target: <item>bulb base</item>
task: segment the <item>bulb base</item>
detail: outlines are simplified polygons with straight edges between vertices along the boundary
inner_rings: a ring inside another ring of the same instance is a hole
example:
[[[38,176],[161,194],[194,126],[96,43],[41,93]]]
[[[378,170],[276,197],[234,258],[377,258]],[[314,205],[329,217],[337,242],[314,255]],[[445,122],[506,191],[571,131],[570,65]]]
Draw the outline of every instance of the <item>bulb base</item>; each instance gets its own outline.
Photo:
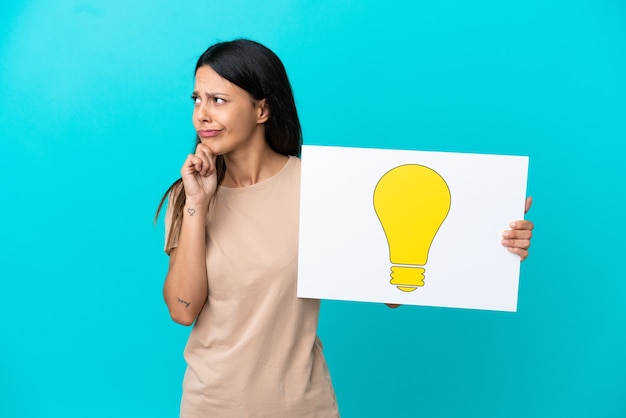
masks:
[[[391,266],[391,278],[390,283],[395,286],[400,290],[404,292],[411,292],[424,285],[424,274],[425,270],[424,268],[407,266]]]

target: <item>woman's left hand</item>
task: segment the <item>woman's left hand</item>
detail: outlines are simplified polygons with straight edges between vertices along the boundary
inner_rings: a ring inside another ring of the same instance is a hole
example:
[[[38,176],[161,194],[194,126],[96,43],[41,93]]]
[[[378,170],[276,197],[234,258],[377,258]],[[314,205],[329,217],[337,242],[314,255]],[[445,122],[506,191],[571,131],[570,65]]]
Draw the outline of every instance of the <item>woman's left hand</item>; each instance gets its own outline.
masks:
[[[520,261],[525,260],[529,253],[530,241],[532,237],[532,231],[534,227],[533,222],[526,220],[517,220],[510,223],[510,230],[504,231],[502,235],[503,239],[501,242],[503,246],[507,248],[511,252],[520,256]],[[525,204],[525,213],[527,213],[532,204],[532,197],[527,197]]]

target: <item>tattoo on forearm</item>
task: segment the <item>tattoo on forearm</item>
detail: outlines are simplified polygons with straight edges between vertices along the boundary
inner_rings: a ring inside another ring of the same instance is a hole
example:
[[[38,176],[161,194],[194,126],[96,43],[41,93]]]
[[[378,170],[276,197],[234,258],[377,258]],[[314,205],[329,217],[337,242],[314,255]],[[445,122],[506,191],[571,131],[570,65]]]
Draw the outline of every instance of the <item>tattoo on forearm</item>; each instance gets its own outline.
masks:
[[[190,306],[190,302],[184,300],[180,298],[177,298],[178,302],[185,305],[186,309],[187,308]]]
[[[194,216],[195,212],[196,212],[194,208],[188,208],[187,211],[190,216]]]

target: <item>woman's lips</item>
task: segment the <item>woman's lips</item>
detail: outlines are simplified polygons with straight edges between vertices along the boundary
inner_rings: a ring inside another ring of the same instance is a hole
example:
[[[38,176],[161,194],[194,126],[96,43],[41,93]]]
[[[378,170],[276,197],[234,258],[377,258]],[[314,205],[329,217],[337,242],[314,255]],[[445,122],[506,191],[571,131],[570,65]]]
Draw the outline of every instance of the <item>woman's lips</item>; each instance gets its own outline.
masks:
[[[197,130],[198,135],[201,137],[205,138],[210,137],[214,137],[221,133],[221,130]]]

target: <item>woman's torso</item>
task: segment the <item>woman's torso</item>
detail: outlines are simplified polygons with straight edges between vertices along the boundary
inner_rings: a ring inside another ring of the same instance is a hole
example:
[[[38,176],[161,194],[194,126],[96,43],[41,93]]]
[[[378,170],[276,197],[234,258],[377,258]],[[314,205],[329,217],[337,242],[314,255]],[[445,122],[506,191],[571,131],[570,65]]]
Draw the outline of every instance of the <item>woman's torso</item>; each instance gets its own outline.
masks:
[[[270,179],[242,188],[220,188],[209,212],[207,224],[207,268],[209,297],[196,321],[185,350],[188,367],[184,378],[181,417],[332,417],[338,415],[330,377],[316,335],[320,301],[296,298],[299,212],[300,160],[291,156],[283,169]]]

